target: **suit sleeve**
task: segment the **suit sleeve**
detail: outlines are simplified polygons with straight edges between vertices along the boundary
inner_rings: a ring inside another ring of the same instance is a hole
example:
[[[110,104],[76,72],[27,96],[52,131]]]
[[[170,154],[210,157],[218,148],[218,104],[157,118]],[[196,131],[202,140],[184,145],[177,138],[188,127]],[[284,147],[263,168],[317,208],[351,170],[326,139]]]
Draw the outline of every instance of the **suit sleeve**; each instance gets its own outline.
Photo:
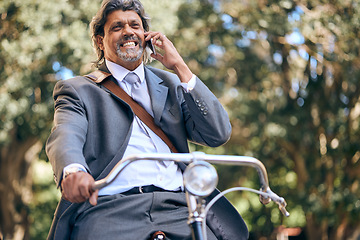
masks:
[[[183,104],[183,110],[187,132],[190,141],[192,141],[202,145],[213,147],[217,147],[225,143],[229,140],[231,133],[231,126],[228,115],[216,97],[199,78],[197,78],[195,87],[187,93],[184,93],[185,102]]]
[[[78,163],[88,168],[84,158],[83,149],[86,138],[88,122],[86,116],[85,108],[78,93],[67,80],[56,83],[54,90],[54,106],[55,110],[54,117],[54,126],[46,144],[46,152],[55,174],[55,180],[59,186],[60,185],[63,168],[72,163]]]

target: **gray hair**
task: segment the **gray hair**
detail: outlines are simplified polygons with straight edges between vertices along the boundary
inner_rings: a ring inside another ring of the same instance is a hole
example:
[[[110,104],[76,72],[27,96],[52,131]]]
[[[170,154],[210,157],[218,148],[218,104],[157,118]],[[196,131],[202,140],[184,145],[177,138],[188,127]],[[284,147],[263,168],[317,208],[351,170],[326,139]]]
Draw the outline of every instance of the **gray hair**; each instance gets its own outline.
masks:
[[[96,38],[99,35],[104,37],[104,26],[106,23],[108,15],[114,11],[118,10],[127,11],[131,10],[136,12],[140,16],[145,32],[149,31],[149,23],[150,19],[145,12],[144,8],[142,4],[139,0],[103,0],[101,7],[92,20],[90,24],[92,43],[93,41],[93,46],[97,55],[97,60],[94,62],[96,67],[99,67],[104,61],[104,51],[99,48]],[[150,59],[150,50],[146,46],[145,52],[143,56],[143,62],[146,64]]]

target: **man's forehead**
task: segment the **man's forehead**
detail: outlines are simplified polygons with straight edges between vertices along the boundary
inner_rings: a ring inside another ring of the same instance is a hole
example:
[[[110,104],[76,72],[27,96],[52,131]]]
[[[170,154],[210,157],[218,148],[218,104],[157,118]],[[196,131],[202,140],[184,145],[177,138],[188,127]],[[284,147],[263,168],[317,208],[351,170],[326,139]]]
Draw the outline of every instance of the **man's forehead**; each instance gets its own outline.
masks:
[[[118,22],[125,22],[132,21],[130,22],[137,21],[142,22],[140,17],[135,11],[131,10],[125,11],[120,10],[116,10],[112,12],[107,16],[107,23]]]

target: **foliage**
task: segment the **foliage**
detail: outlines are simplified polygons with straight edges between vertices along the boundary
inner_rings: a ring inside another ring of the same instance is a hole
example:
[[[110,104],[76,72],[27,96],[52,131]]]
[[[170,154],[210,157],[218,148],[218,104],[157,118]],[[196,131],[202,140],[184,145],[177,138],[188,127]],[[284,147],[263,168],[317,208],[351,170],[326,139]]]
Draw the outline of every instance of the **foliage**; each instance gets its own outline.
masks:
[[[90,1],[38,1],[34,0],[14,1],[5,0],[0,3],[1,28],[0,33],[0,84],[0,172],[1,183],[0,214],[0,235],[3,234],[5,239],[30,239],[29,227],[33,223],[28,214],[32,211],[29,207],[33,196],[31,192],[32,181],[31,166],[45,141],[51,127],[53,111],[52,90],[55,82],[65,70],[64,66],[70,67],[76,73],[88,70],[92,51],[87,28],[88,21],[93,14],[91,6],[98,7]],[[33,148],[40,143],[40,147]]]
[[[35,0],[5,0],[0,3],[0,96],[0,177],[1,181],[0,190],[0,235],[7,239],[45,239],[55,209],[57,198],[53,193],[52,179],[35,180],[32,187],[32,165],[38,166],[35,161],[40,150],[37,146],[35,154],[30,150],[34,144],[43,146],[51,128],[53,111],[52,90],[55,82],[60,79],[65,79],[73,75],[89,73],[92,69],[91,63],[95,58],[91,44],[89,29],[89,22],[99,7],[101,1],[77,0],[43,1]],[[144,5],[149,9],[148,13],[155,16],[152,28],[160,30],[167,34],[171,34],[175,30],[174,26],[177,22],[177,18],[174,12],[180,4],[179,0],[169,2],[163,0],[158,2],[168,10],[165,14],[157,15],[157,6],[148,1],[144,1]],[[30,151],[32,157],[26,157]],[[41,158],[46,159],[42,151]],[[167,24],[158,24],[162,22]]]
[[[0,101],[1,121],[0,143],[3,145],[11,143],[10,130],[17,126],[17,136],[25,139],[28,135],[37,136],[42,133],[46,133],[43,129],[48,129],[52,115],[49,111],[52,104],[51,96],[53,84],[48,84],[56,80],[53,66],[54,62],[60,62],[66,66],[71,66],[73,71],[78,72],[83,65],[89,62],[91,50],[87,31],[76,31],[80,28],[86,29],[87,20],[92,13],[87,9],[91,5],[82,0],[80,6],[87,5],[86,9],[78,9],[69,1],[48,2],[27,0],[29,1],[2,1],[0,6],[1,12],[1,50],[0,54],[1,68],[1,97]]]
[[[47,234],[49,230],[50,224],[52,220],[54,209],[57,203],[60,198],[60,191],[56,187],[53,181],[53,176],[51,166],[43,160],[39,160],[34,162],[32,166],[33,184],[32,190],[33,194],[33,199],[29,205],[30,213],[29,213],[32,224],[30,229],[30,233],[31,239],[46,239]]]
[[[359,163],[359,87],[357,83],[360,75],[359,7],[356,1],[269,1],[239,1],[225,0],[223,1],[190,1],[180,7],[179,14],[180,21],[179,30],[173,38],[176,45],[183,51],[194,72],[218,93],[229,112],[233,127],[233,134],[229,143],[220,150],[229,154],[253,156],[263,161],[269,172],[270,184],[274,191],[287,199],[291,215],[289,219],[282,218],[277,211],[273,211],[256,203],[256,198],[249,194],[238,196],[230,196],[243,214],[255,239],[265,236],[270,236],[276,227],[283,225],[290,227],[302,227],[308,239],[344,239],[356,234],[360,218]],[[221,187],[242,184],[258,187],[256,173],[251,170],[220,168],[220,173],[225,180]]]
[[[359,121],[360,109],[358,80],[360,76],[359,5],[356,1],[284,0],[207,0],[157,0],[143,0],[144,4],[152,20],[151,29],[162,31],[171,39],[193,71],[217,94],[229,113],[233,128],[232,138],[226,145],[213,150],[192,146],[192,150],[203,150],[209,153],[245,155],[253,156],[263,161],[268,170],[271,188],[281,196],[286,198],[291,215],[290,219],[284,219],[273,204],[265,207],[260,204],[254,194],[233,194],[229,196],[241,212],[249,226],[252,238],[271,238],[279,225],[290,227],[302,227],[307,239],[344,239],[355,235],[355,230],[359,227],[360,205],[359,177],[360,172]],[[55,81],[76,74],[83,74],[91,71],[91,61],[95,60],[89,35],[88,23],[98,8],[101,1],[76,0],[42,1],[36,0],[2,0],[0,4],[0,207],[0,236],[17,239],[43,239],[49,227],[58,192],[48,185],[53,180],[35,178],[32,186],[32,169],[51,170],[34,162],[50,131],[52,118],[52,89]],[[220,188],[241,184],[258,189],[257,174],[251,169],[219,167],[221,179]]]

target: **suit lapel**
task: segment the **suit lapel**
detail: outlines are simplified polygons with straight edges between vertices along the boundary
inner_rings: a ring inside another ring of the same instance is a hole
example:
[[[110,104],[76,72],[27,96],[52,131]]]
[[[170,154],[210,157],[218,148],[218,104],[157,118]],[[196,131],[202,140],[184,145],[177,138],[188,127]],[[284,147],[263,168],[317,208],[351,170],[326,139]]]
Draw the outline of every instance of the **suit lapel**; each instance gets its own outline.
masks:
[[[158,125],[160,121],[165,105],[168,93],[168,89],[166,86],[162,85],[163,80],[161,79],[150,70],[146,67],[145,68],[145,78],[147,82],[149,92],[151,101],[152,108],[153,110],[155,123]]]

